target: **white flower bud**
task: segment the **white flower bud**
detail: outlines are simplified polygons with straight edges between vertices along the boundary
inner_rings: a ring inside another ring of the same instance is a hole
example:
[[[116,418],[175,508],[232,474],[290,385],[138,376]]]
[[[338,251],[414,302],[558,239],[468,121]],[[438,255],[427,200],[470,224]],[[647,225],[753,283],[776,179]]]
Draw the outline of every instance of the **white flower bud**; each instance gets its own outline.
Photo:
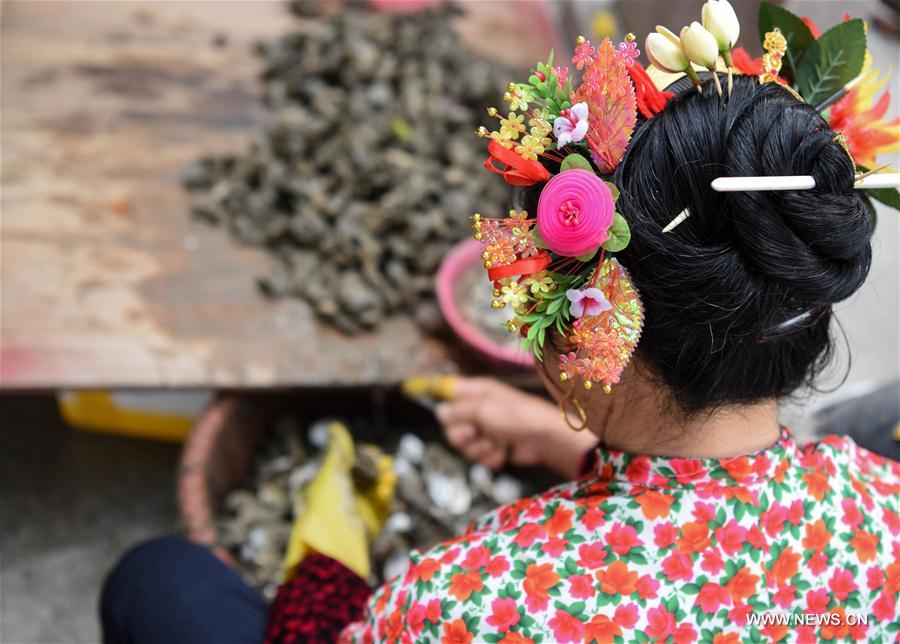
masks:
[[[701,13],[703,27],[713,35],[717,42],[720,52],[728,51],[736,45],[740,31],[739,21],[733,8],[728,0],[709,0],[703,5]]]
[[[708,69],[714,69],[718,56],[718,44],[714,36],[699,23],[695,21],[688,27],[684,27],[681,32],[681,44],[685,54],[690,61]]]
[[[661,70],[672,73],[683,72],[690,65],[681,47],[677,37],[666,30],[672,36],[674,42],[667,35],[660,33],[652,33],[647,36],[645,43],[645,50],[652,64]],[[656,27],[658,31],[665,28]]]

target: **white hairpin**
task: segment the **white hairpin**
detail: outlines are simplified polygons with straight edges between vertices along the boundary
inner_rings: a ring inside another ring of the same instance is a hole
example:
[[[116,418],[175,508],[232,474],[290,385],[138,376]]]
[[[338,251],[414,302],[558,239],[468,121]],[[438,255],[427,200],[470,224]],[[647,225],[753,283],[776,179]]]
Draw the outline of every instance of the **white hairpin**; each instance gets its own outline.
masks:
[[[759,176],[737,177],[719,177],[711,182],[712,189],[719,192],[754,191],[807,190],[815,187],[815,179],[809,175],[796,175],[792,176]],[[858,179],[854,187],[860,189],[900,188],[900,173],[881,173],[877,174],[864,175]]]

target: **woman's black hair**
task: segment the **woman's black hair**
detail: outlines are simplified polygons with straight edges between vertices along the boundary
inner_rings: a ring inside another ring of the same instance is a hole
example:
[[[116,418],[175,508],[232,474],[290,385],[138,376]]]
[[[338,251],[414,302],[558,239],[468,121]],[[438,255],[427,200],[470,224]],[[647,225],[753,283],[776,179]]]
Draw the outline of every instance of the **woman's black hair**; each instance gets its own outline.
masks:
[[[855,166],[826,122],[815,110],[775,83],[760,85],[754,77],[736,77],[730,98],[720,98],[710,80],[704,83],[702,95],[690,88],[678,93],[658,115],[637,125],[627,152],[612,179],[622,193],[616,205],[631,226],[631,243],[617,258],[630,270],[645,305],[645,326],[636,354],[640,366],[649,368],[655,378],[668,387],[681,411],[689,415],[723,406],[785,396],[814,378],[830,357],[831,305],[852,295],[864,281],[870,267],[872,218],[868,207],[853,190]],[[814,190],[716,193],[709,182],[720,176],[808,175],[817,180]],[[816,312],[810,323],[796,333],[765,339],[764,331],[809,309]],[[660,230],[687,207],[691,216],[668,235]]]

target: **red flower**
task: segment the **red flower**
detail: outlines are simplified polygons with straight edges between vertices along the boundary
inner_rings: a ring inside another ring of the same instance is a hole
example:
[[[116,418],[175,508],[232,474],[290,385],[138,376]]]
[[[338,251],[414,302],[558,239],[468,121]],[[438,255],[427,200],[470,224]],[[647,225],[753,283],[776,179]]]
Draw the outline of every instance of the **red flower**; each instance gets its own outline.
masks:
[[[510,632],[497,644],[535,644],[534,640],[530,638],[525,637],[520,634],[516,632]]]
[[[879,541],[877,536],[864,530],[859,530],[851,539],[850,544],[855,551],[858,559],[861,563],[865,563],[875,558]]]
[[[595,596],[596,592],[594,585],[594,580],[592,576],[588,574],[573,575],[568,578],[570,586],[570,594],[577,599],[586,599]]]
[[[796,598],[796,587],[792,585],[786,585],[778,590],[773,596],[773,599],[776,604],[783,609],[787,610],[793,603]]]
[[[625,470],[625,474],[628,481],[633,484],[643,484],[646,482],[650,472],[649,457],[641,455],[634,458],[630,461]]]
[[[639,578],[636,584],[636,588],[639,598],[644,599],[649,599],[657,597],[657,591],[660,585],[660,582],[654,579],[648,574]]]
[[[805,516],[805,510],[802,501],[796,500],[790,506],[788,513],[787,521],[794,525],[799,525]]]
[[[745,482],[752,478],[753,471],[749,457],[744,456],[733,458],[719,459],[720,466],[725,469],[729,476],[737,482]]]
[[[483,585],[482,575],[474,571],[456,573],[451,579],[451,583],[449,591],[458,601],[466,601],[473,592],[481,592]]]
[[[806,595],[807,612],[814,614],[826,613],[830,599],[828,592],[824,589],[818,589],[816,590],[810,590]]]
[[[749,568],[743,567],[735,573],[735,574],[727,583],[726,588],[731,598],[735,603],[751,597],[756,594],[756,588],[757,584],[760,580],[759,576],[751,574]]]
[[[718,574],[724,567],[724,563],[720,551],[717,549],[711,549],[703,552],[702,559],[701,568],[706,571],[712,574]]]
[[[620,556],[624,556],[634,547],[640,544],[635,530],[632,526],[616,523],[610,530],[606,537],[607,544],[612,547],[613,551]]]
[[[884,573],[878,566],[874,566],[868,569],[867,574],[867,585],[869,589],[873,591],[879,588],[883,585],[885,577]]]
[[[835,571],[829,582],[829,587],[835,597],[839,602],[843,602],[851,592],[858,588],[855,582],[852,572],[846,569]]]
[[[604,523],[604,514],[602,510],[593,507],[588,509],[582,517],[581,522],[587,530],[592,531],[596,530],[601,525]]]
[[[519,548],[529,548],[538,538],[545,539],[546,534],[544,527],[536,523],[525,523],[519,530],[513,540]]]
[[[541,551],[545,554],[553,558],[556,558],[566,551],[568,546],[568,540],[561,537],[554,537],[544,543],[541,548]]]
[[[695,521],[702,523],[707,523],[715,519],[715,509],[713,505],[708,503],[701,503],[697,502],[693,511],[693,517]]]
[[[666,523],[658,524],[654,529],[654,544],[659,548],[666,548],[672,545],[675,541],[677,537],[677,531],[672,523]]]
[[[606,568],[599,570],[595,574],[596,578],[601,584],[600,590],[608,595],[620,594],[624,596],[630,595],[636,591],[636,583],[638,579],[638,573],[630,570],[625,562],[619,561],[615,561]]]
[[[687,553],[696,552],[700,552],[709,546],[710,542],[709,535],[709,528],[704,523],[688,522],[682,526],[681,532],[681,536],[677,541],[677,547],[683,552]]]
[[[462,548],[457,547],[449,550],[441,557],[440,562],[442,564],[446,564],[454,562],[460,553]]]
[[[505,148],[496,141],[490,141],[488,145],[489,158],[484,162],[484,167],[492,172],[502,175],[509,184],[516,186],[529,186],[549,180],[551,175],[543,165],[537,161],[528,160],[511,150]]]
[[[748,623],[748,616],[753,609],[747,604],[739,603],[735,602],[734,607],[728,612],[728,619],[736,625],[742,627]]]
[[[730,603],[730,598],[725,588],[719,584],[712,582],[708,582],[702,587],[695,600],[694,606],[699,606],[704,613],[709,614],[713,614],[718,611],[720,605]]]
[[[669,463],[675,473],[677,482],[683,485],[689,484],[706,476],[706,469],[701,461],[697,459],[674,458],[676,459],[671,459]]]
[[[667,578],[671,581],[681,580],[688,581],[692,580],[692,570],[693,564],[690,555],[677,551],[674,552],[662,562],[662,571]]]
[[[637,605],[632,603],[633,604],[622,605],[616,608],[613,620],[621,626],[628,629],[633,629],[638,620],[639,616],[639,610]]]
[[[760,521],[766,533],[771,537],[780,536],[785,522],[787,518],[787,508],[776,502],[770,508],[761,514]]]
[[[409,630],[411,630],[414,635],[418,635],[423,628],[426,617],[426,607],[422,604],[414,601],[406,613],[406,623]]]
[[[414,574],[417,579],[427,583],[434,577],[434,575],[440,567],[439,562],[432,558],[427,558],[414,565]]]
[[[579,546],[578,550],[579,556],[577,563],[582,566],[591,569],[599,568],[603,564],[607,554],[606,549],[601,543],[586,543]]]
[[[872,605],[873,613],[876,619],[886,622],[894,619],[896,607],[895,599],[891,595],[886,592],[882,592],[877,599]]]
[[[425,619],[431,623],[436,623],[441,619],[442,615],[441,603],[439,599],[431,599],[427,605]]]
[[[566,612],[562,610],[557,610],[555,616],[549,620],[548,625],[554,633],[555,641],[562,644],[572,642],[581,643],[585,628],[584,623],[580,620]]]
[[[490,550],[484,546],[477,546],[468,551],[463,561],[462,566],[464,570],[477,570],[487,564],[491,555]]]
[[[675,501],[674,497],[655,491],[650,491],[639,495],[635,500],[641,506],[644,517],[650,520],[669,517],[670,507]]]
[[[697,640],[697,633],[693,626],[685,623],[678,626],[673,635],[674,644],[690,644]]]
[[[794,553],[792,547],[788,547],[783,550],[779,556],[773,563],[770,569],[769,579],[775,583],[779,587],[787,584],[793,576],[797,574],[798,570],[798,566],[801,556],[799,553]]]
[[[823,552],[817,552],[811,557],[807,563],[807,568],[814,574],[818,575],[824,573],[828,566],[828,556]]]
[[[733,556],[742,550],[746,541],[748,530],[738,524],[735,519],[730,519],[724,526],[720,527],[715,530],[715,536],[724,553],[729,556]]]
[[[469,632],[463,619],[460,618],[451,622],[445,622],[443,625],[443,635],[441,639],[441,644],[470,644],[473,638],[473,634]]]
[[[486,621],[500,632],[505,633],[513,626],[517,624],[521,618],[516,601],[510,598],[502,599],[493,599],[492,606],[492,614],[487,617]]]
[[[508,559],[501,555],[490,560],[486,566],[485,571],[492,577],[496,577],[509,570],[510,566]]]
[[[802,544],[805,549],[811,549],[815,551],[823,551],[828,545],[832,535],[827,528],[823,519],[820,519],[814,523],[805,525],[805,535]]]
[[[754,548],[766,551],[768,551],[768,547],[764,536],[758,526],[754,525],[747,531],[747,540]]]
[[[675,616],[660,605],[650,609],[647,613],[647,620],[648,624],[645,633],[650,637],[656,639],[664,639],[674,633],[675,625]]]

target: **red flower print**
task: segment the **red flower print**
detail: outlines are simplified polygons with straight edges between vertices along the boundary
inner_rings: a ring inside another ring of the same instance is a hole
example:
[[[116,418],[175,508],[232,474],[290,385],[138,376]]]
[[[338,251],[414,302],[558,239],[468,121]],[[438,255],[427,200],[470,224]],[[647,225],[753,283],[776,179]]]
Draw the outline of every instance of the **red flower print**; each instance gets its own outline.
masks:
[[[683,525],[681,532],[681,536],[676,543],[678,549],[685,553],[699,552],[708,547],[710,543],[709,534],[709,529],[704,523],[688,522]]]
[[[514,632],[510,632],[497,644],[535,644],[534,640],[530,638],[525,637],[518,633]]]
[[[635,530],[632,526],[616,523],[610,529],[606,537],[606,542],[618,556],[625,556],[632,548],[640,544]]]
[[[411,631],[413,635],[418,635],[423,628],[426,617],[426,607],[422,604],[414,602],[407,611],[406,614],[406,622],[407,628]]]
[[[636,587],[639,598],[644,599],[651,599],[657,597],[657,591],[660,585],[660,582],[654,579],[648,574],[639,578]]]
[[[694,606],[699,606],[704,613],[709,614],[713,614],[718,611],[720,605],[730,603],[730,598],[725,588],[714,582],[708,582],[702,587],[695,600]]]
[[[459,601],[466,601],[473,592],[481,592],[483,585],[482,575],[475,571],[456,573],[451,579],[451,584],[448,592]]]
[[[598,568],[603,565],[607,552],[605,547],[599,543],[586,543],[579,546],[578,550],[579,558],[577,561],[578,565],[591,569]]]
[[[729,476],[737,482],[746,482],[753,477],[754,472],[748,457],[743,456],[738,458],[720,459],[719,462],[720,466],[727,472]]]
[[[620,626],[605,615],[599,614],[594,616],[585,628],[584,638],[585,642],[597,642],[597,644],[613,644],[616,637],[621,637],[622,633]]]
[[[748,531],[747,529],[739,525],[735,519],[731,519],[722,527],[716,528],[715,533],[715,537],[725,554],[729,556],[733,556],[743,549],[745,544]]]
[[[553,569],[553,565],[548,563],[546,564],[530,564],[526,569],[526,577],[523,582],[523,588],[526,594],[526,604],[531,611],[541,610],[547,605],[549,598],[547,591],[554,586],[560,581],[560,577]]]
[[[670,507],[675,500],[674,497],[655,491],[650,491],[639,495],[635,499],[642,509],[644,517],[650,520],[669,517]]]
[[[713,639],[713,644],[737,644],[740,642],[740,638],[739,634],[734,632],[728,633],[723,633],[719,632],[721,633],[716,633]]]
[[[536,540],[545,538],[546,533],[544,527],[536,523],[525,523],[519,530],[513,540],[519,548],[529,548]]]
[[[779,589],[773,596],[774,602],[782,609],[787,610],[793,603],[796,598],[796,587],[790,584]]]
[[[714,548],[703,552],[702,559],[701,568],[706,571],[712,574],[718,574],[724,567],[724,563],[720,551]]]
[[[559,557],[564,552],[565,552],[568,546],[568,540],[561,537],[556,537],[548,540],[541,547],[541,551],[548,556],[555,558]]]
[[[654,527],[654,544],[659,548],[666,548],[672,545],[675,541],[677,537],[677,529],[670,523],[662,523]]]
[[[830,599],[828,592],[824,589],[818,589],[816,590],[810,590],[806,595],[807,612],[814,614],[826,613]]]
[[[886,592],[882,592],[873,604],[872,606],[874,615],[876,619],[886,622],[895,618],[896,603],[893,597]]]
[[[562,534],[571,529],[574,510],[561,506],[555,510],[551,517],[544,523],[544,527],[548,535],[552,537]]]
[[[425,619],[431,623],[436,623],[440,620],[442,615],[441,602],[437,599],[431,599],[427,605]]]
[[[900,514],[899,514],[888,509],[884,509],[883,514],[884,520],[892,535],[897,535],[900,531]]]
[[[834,596],[839,602],[843,602],[851,592],[857,589],[852,572],[846,569],[843,569],[835,571],[829,582],[829,588]]]
[[[439,562],[432,558],[426,558],[413,566],[415,578],[424,582],[429,582],[434,577],[435,573],[439,570],[440,566]]]
[[[894,563],[887,566],[886,575],[885,591],[893,595],[894,594],[900,591],[900,563]]]
[[[849,629],[847,624],[843,607],[838,606],[829,611],[829,615],[838,615],[840,619],[827,619],[820,629],[820,636],[822,640],[842,640],[849,635]]]
[[[715,519],[715,515],[716,513],[715,508],[712,504],[706,503],[697,503],[694,508],[693,513],[693,517],[696,522],[707,523]]]
[[[692,579],[692,572],[693,564],[690,555],[676,551],[664,560],[661,567],[664,574],[670,581],[682,580],[689,581]]]
[[[872,560],[876,557],[878,542],[878,538],[874,535],[866,531],[860,530],[851,539],[850,544],[855,551],[858,559],[862,564]]]
[[[807,563],[807,568],[816,575],[820,574],[827,570],[828,564],[828,558],[824,552],[817,552],[811,557]]]
[[[516,601],[510,598],[502,599],[493,599],[492,606],[492,614],[487,617],[486,621],[497,629],[500,633],[506,633],[510,628],[518,623],[521,617],[518,611],[518,607]]]
[[[811,549],[817,551],[822,551],[827,547],[832,535],[826,526],[824,520],[820,519],[814,523],[806,525],[805,530],[806,535],[802,542],[804,549]]]
[[[786,625],[780,625],[767,624],[760,632],[772,642],[778,642],[784,639],[790,631],[790,627]]]
[[[809,625],[795,627],[794,634],[797,639],[797,644],[817,644],[818,641],[816,635],[814,626]]]
[[[573,575],[568,578],[570,586],[570,593],[574,598],[581,599],[586,599],[595,596],[596,592],[594,585],[594,578],[587,573],[582,575]]]
[[[748,622],[748,616],[752,609],[748,604],[746,604],[735,602],[734,607],[728,612],[728,619],[736,625],[740,627],[746,626]]]
[[[604,512],[598,508],[589,508],[583,516],[581,521],[587,530],[591,531],[595,530],[604,523]]]
[[[703,465],[702,461],[695,459],[685,459],[678,458],[671,459],[669,463],[675,473],[677,482],[682,485],[686,485],[691,483],[706,476],[706,470]]]
[[[805,516],[805,510],[802,501],[798,500],[792,502],[788,512],[787,521],[794,525],[799,525]]]
[[[776,502],[770,508],[761,514],[760,521],[766,533],[771,537],[775,537],[780,536],[788,513],[787,508]]]
[[[771,461],[767,455],[762,454],[754,457],[753,467],[754,471],[757,476],[761,477],[766,475],[771,464]]]
[[[387,638],[398,640],[403,633],[404,628],[403,619],[403,615],[399,609],[396,609],[389,614],[386,622],[387,630]]]
[[[613,620],[621,626],[628,629],[633,629],[639,617],[639,610],[637,605],[632,603],[633,604],[622,605],[616,608]]]
[[[873,591],[881,587],[885,578],[884,573],[878,566],[870,567],[867,572],[867,585],[868,589]]]
[[[630,595],[636,591],[636,583],[638,579],[638,573],[629,570],[627,564],[621,561],[614,561],[605,569],[599,570],[596,574],[596,578],[601,584],[600,590],[608,595],[620,594],[624,596]]]
[[[576,642],[580,644],[586,627],[582,621],[562,610],[557,610],[555,616],[549,620],[548,625],[553,632],[556,642],[563,644],[572,642]]]
[[[637,456],[626,466],[625,474],[628,481],[633,484],[642,484],[646,483],[650,472],[649,457],[645,456]]]
[[[797,574],[799,568],[798,565],[801,557],[799,553],[794,553],[791,547],[786,547],[772,565],[770,571],[770,577],[779,587],[785,585],[793,576]]]
[[[749,568],[743,567],[735,573],[735,575],[726,583],[726,588],[732,600],[736,603],[749,598],[756,594],[756,588],[757,584],[760,580],[759,576],[751,574]]]
[[[453,563],[459,555],[462,549],[458,547],[449,550],[442,556],[440,560],[440,564],[446,564]]]
[[[443,623],[443,635],[441,639],[441,644],[470,644],[473,638],[473,634],[469,632],[464,621],[460,618],[450,622]]]
[[[768,552],[768,545],[764,536],[758,526],[754,525],[747,532],[747,540],[754,548]]]
[[[484,570],[492,577],[497,577],[510,569],[510,564],[508,559],[503,556],[497,556],[490,560]]]
[[[678,626],[678,627],[673,634],[673,639],[675,644],[691,644],[697,640],[697,633],[693,626],[685,623]]]
[[[468,551],[463,561],[462,566],[464,570],[477,570],[487,564],[491,555],[490,550],[484,546],[477,546]]]
[[[803,480],[806,484],[807,491],[810,496],[817,501],[821,501],[827,491],[829,486],[827,478],[823,470],[818,469],[803,475]]]
[[[648,636],[655,639],[663,639],[674,633],[675,623],[675,619],[674,615],[661,606],[657,606],[650,609],[647,613],[647,618],[648,624],[645,631]]]

